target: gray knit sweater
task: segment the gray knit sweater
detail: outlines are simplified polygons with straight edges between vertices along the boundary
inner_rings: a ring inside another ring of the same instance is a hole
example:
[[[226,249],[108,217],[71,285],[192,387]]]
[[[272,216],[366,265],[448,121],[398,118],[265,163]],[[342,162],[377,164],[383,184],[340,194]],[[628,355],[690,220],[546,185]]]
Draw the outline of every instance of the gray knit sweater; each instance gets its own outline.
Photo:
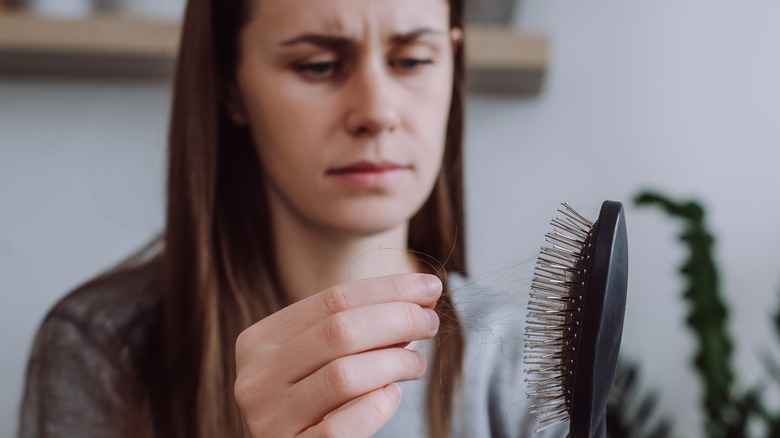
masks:
[[[534,425],[533,418],[528,415],[522,359],[524,323],[528,293],[521,290],[508,290],[503,287],[483,282],[475,282],[456,275],[450,275],[448,281],[452,298],[463,327],[466,341],[466,349],[460,393],[451,416],[452,438],[512,437],[551,437],[566,436],[567,429],[565,425],[550,429],[540,434],[533,434]],[[419,381],[401,383],[403,393],[401,406],[394,416],[376,437],[425,437],[426,426],[425,409],[424,405],[427,382],[425,378]],[[426,353],[430,362],[431,341],[425,341],[417,350]]]
[[[154,376],[138,375],[139,364],[160,357],[154,340],[159,338],[160,310],[160,275],[155,269],[144,269],[114,276],[109,280],[88,285],[68,296],[55,306],[44,321],[32,349],[21,412],[19,436],[24,437],[125,437],[151,434],[138,432],[138,427],[127,414],[131,400],[127,387],[141,388],[157,384]],[[481,287],[459,276],[450,275],[449,287],[466,336],[464,372],[451,418],[452,436],[462,438],[499,437],[532,437],[533,422],[528,418],[522,362],[522,337],[527,293],[494,287]],[[425,401],[428,381],[402,382],[403,397],[399,410],[376,436],[381,437],[423,438],[426,434]],[[565,426],[543,435],[547,437],[565,435]],[[430,342],[420,344],[416,349],[430,355]]]

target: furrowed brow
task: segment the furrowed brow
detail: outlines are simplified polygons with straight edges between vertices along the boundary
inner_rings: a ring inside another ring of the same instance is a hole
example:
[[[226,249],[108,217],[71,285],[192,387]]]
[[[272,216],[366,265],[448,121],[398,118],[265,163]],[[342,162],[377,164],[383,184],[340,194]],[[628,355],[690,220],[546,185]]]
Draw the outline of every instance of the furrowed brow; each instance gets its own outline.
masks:
[[[320,34],[306,33],[281,42],[280,46],[293,46],[299,44],[308,44],[336,51],[345,51],[354,45],[350,39],[344,37]]]
[[[401,34],[397,34],[391,37],[390,42],[396,45],[403,45],[411,43],[423,36],[430,35],[446,35],[442,31],[430,28],[420,28]]]

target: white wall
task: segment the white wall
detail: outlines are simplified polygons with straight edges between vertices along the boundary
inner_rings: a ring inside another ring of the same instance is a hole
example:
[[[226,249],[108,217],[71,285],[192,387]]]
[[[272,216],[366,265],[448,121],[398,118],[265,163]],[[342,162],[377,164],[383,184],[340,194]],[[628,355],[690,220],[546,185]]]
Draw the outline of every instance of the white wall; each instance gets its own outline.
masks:
[[[139,83],[20,80],[0,79],[0,352],[0,436],[13,436],[17,422],[17,411],[27,354],[36,328],[45,313],[58,297],[100,271],[114,264],[161,229],[163,214],[164,140],[170,88],[164,83]]]
[[[467,174],[470,262],[476,276],[495,279],[498,272],[513,272],[519,293],[526,293],[533,260],[558,203],[565,200],[594,216],[602,200],[612,199],[626,202],[631,252],[630,292],[622,352],[641,361],[644,381],[662,393],[661,410],[674,417],[679,436],[700,436],[697,402],[700,388],[689,368],[693,344],[683,322],[685,310],[680,299],[681,283],[675,271],[685,255],[674,239],[679,227],[656,211],[632,208],[631,199],[641,188],[659,188],[675,196],[700,198],[709,209],[710,224],[718,236],[716,254],[723,267],[723,288],[732,307],[731,329],[740,342],[734,358],[746,384],[756,383],[762,370],[756,355],[766,347],[780,357],[780,351],[770,334],[769,313],[780,302],[780,235],[777,231],[780,147],[780,3],[773,0],[753,0],[745,2],[660,0],[655,2],[524,0],[515,19],[517,26],[546,33],[553,41],[551,67],[542,95],[529,98],[472,95],[470,99],[467,144]],[[163,148],[169,100],[167,83],[102,81],[94,82],[0,78],[0,350],[0,436],[13,434],[27,351],[35,328],[49,306],[64,292],[115,262],[159,231],[162,222]]]
[[[521,28],[545,32],[552,37],[552,65],[543,94],[539,98],[520,100],[477,97],[471,98],[467,157],[471,237],[469,241],[472,267],[489,271],[511,259],[523,263],[540,243],[558,202],[565,200],[594,213],[604,198],[626,202],[631,256],[630,290],[622,352],[641,361],[644,379],[662,393],[661,409],[675,418],[679,436],[701,436],[698,414],[699,385],[689,368],[694,344],[683,322],[686,311],[681,300],[682,283],[675,272],[685,256],[675,239],[680,227],[657,211],[631,207],[631,198],[642,188],[657,188],[679,197],[697,197],[708,207],[710,225],[717,234],[716,256],[723,268],[722,285],[733,311],[729,327],[739,340],[734,358],[745,384],[756,384],[762,371],[757,355],[766,348],[780,357],[777,340],[770,335],[769,314],[780,305],[780,258],[777,254],[780,182],[780,52],[780,3],[771,0],[742,2],[662,0],[653,2],[525,0],[516,20]]]

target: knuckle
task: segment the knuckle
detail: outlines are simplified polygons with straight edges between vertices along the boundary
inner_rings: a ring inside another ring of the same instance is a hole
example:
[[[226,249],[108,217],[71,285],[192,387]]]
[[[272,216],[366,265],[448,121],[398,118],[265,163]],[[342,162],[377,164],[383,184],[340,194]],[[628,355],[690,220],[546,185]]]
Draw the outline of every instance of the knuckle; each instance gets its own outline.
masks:
[[[273,332],[272,327],[266,325],[264,320],[262,320],[244,329],[236,338],[236,349],[248,350],[256,348],[260,346],[266,346],[273,343],[270,336]]]
[[[420,324],[420,323],[424,322],[425,316],[420,314],[422,309],[418,306],[410,304],[403,304],[401,308],[403,315],[403,319],[408,326],[413,328]]]
[[[408,293],[412,286],[410,284],[410,277],[407,275],[395,275],[390,277],[391,281],[392,291],[393,297],[398,301],[403,301],[407,297]]]
[[[349,395],[353,392],[353,388],[358,380],[357,373],[354,367],[344,360],[334,360],[328,367],[327,374],[326,372],[329,387],[337,395]]]
[[[251,385],[246,377],[239,375],[236,379],[234,386],[234,397],[237,403],[240,407],[244,407],[249,406],[253,404],[253,396],[254,392]]]
[[[243,353],[245,348],[248,348],[248,342],[249,344],[248,338],[250,337],[248,333],[248,328],[239,334],[236,339],[235,350],[237,356],[242,353]]]
[[[259,357],[264,357],[264,355],[258,356],[258,352],[269,352],[274,349],[275,344],[263,337],[263,333],[257,327],[253,326],[244,330],[236,337],[235,348],[236,369],[240,371],[243,367]]]
[[[335,351],[345,351],[354,342],[356,334],[353,318],[349,315],[345,313],[339,313],[329,317],[326,321],[323,335],[325,344]]]
[[[326,290],[323,294],[322,306],[327,313],[334,315],[350,308],[345,293],[340,287],[336,286]]]

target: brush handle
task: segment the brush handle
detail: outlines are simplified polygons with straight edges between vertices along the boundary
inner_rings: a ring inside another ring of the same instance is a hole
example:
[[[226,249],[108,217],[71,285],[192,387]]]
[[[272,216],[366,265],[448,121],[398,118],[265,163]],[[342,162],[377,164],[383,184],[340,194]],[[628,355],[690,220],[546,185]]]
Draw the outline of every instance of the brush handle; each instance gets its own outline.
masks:
[[[583,298],[583,315],[572,393],[570,435],[574,437],[606,437],[606,403],[615,373],[623,326],[626,301],[628,264],[627,234],[622,203],[607,200],[602,206],[594,231],[591,271]]]
[[[606,416],[604,416],[591,437],[592,438],[606,438]],[[571,432],[569,432],[566,436],[568,437],[566,438],[573,438]]]
[[[606,420],[606,416],[605,414],[598,426],[593,436],[593,438],[606,438],[607,434]]]

